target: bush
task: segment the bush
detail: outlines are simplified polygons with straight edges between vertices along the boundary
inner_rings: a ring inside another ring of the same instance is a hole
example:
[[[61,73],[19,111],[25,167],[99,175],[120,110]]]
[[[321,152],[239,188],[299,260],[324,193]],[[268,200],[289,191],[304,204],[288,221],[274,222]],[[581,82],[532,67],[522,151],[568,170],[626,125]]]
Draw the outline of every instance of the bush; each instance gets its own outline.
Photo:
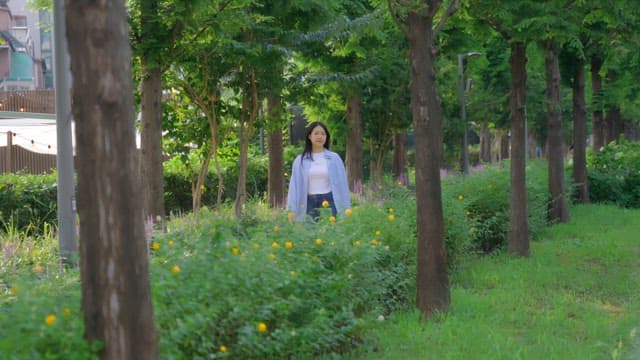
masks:
[[[462,215],[458,209],[456,221],[463,219],[469,224],[465,226],[471,237],[472,248],[483,253],[488,253],[504,247],[508,239],[510,202],[509,204],[510,173],[509,162],[503,162],[494,166],[484,166],[480,171],[476,171],[465,177],[446,177],[444,181],[443,202],[445,208],[450,207],[454,208],[461,205],[464,210]],[[541,161],[532,161],[527,164],[526,185],[527,189],[529,229],[530,236],[535,237],[546,225],[546,211],[548,203],[548,192],[546,186],[546,163]]]
[[[57,194],[56,173],[44,175],[16,174],[5,174],[0,176],[0,230],[42,234],[46,226],[50,224],[57,224]]]
[[[589,192],[591,202],[609,203],[624,207],[636,208],[640,207],[640,142],[633,142],[622,140],[618,143],[613,142],[607,145],[599,152],[595,154],[589,154],[588,159],[588,170]]]
[[[272,221],[264,221],[240,229],[230,213],[203,211],[172,223],[169,233],[155,240],[161,246],[152,256],[153,291],[157,325],[161,332],[161,353],[168,358],[201,358],[213,354],[245,359],[282,358],[301,358],[342,353],[350,349],[370,322],[410,303],[413,292],[413,262],[414,240],[404,235],[404,221],[389,218],[389,212],[374,206],[355,207],[351,215],[331,222],[328,213],[324,212],[318,224],[289,224],[283,212]],[[172,271],[177,264],[179,272]]]

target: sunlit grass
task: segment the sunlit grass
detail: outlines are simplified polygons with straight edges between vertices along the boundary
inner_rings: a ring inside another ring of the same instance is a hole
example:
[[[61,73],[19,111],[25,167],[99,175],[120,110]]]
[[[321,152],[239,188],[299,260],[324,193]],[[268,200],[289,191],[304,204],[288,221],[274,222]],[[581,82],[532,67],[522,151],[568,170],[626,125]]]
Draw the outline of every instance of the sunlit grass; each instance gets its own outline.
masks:
[[[640,354],[640,237],[640,211],[593,205],[574,207],[571,212],[573,220],[568,224],[554,226],[531,245],[531,259],[512,258],[504,253],[487,258],[466,259],[452,280],[452,301],[450,312],[432,321],[420,322],[416,311],[394,313],[382,327],[373,331],[361,349],[347,358],[356,359],[636,359]]]

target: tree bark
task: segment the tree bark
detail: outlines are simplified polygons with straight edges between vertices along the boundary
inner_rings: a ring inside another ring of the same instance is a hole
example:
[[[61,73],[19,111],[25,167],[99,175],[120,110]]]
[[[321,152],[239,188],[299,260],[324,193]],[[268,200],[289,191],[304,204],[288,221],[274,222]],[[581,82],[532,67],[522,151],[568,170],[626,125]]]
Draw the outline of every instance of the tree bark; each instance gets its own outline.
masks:
[[[248,156],[249,142],[253,132],[254,123],[258,112],[259,106],[255,75],[252,70],[248,70],[247,81],[244,91],[240,118],[239,135],[240,150],[239,159],[239,171],[236,196],[234,206],[234,213],[237,219],[242,216],[244,206],[247,197],[246,188],[248,161]]]
[[[165,215],[163,166],[162,143],[162,112],[161,108],[162,90],[162,71],[160,65],[151,60],[148,54],[143,54],[141,68],[142,75],[141,92],[141,148],[140,171],[141,187],[143,195],[143,205],[145,217],[149,216],[163,224]],[[153,14],[157,14],[157,1],[146,0],[141,2],[142,11],[141,30],[144,36],[154,36],[155,30]]]
[[[66,5],[67,30],[72,73],[73,116],[76,121],[76,144],[78,167],[78,208],[80,231],[80,251],[82,302],[86,338],[88,342],[102,341],[104,346],[100,354],[102,359],[157,359],[157,341],[153,318],[146,243],[144,234],[143,211],[137,157],[131,156],[136,150],[135,137],[130,45],[126,10],[123,2],[69,1]]]
[[[450,302],[450,293],[445,246],[445,234],[441,192],[440,170],[442,125],[442,114],[436,88],[433,43],[432,16],[409,12],[406,17],[412,80],[411,85],[411,103],[415,134],[416,170],[417,234],[417,306],[424,317],[429,317],[435,312],[447,311]]]
[[[593,56],[591,59],[591,76],[593,112],[592,116],[593,138],[593,152],[596,153],[605,145],[603,112],[602,101],[602,78],[600,73],[603,63],[603,59],[598,56]]]
[[[346,116],[347,126],[346,152],[345,161],[347,176],[349,184],[349,188],[351,192],[356,192],[356,190],[361,189],[361,185],[363,180],[363,146],[362,139],[363,135],[361,115],[361,98],[356,95],[351,95],[347,101],[347,112]]]
[[[483,122],[482,127],[480,139],[480,159],[482,163],[491,163],[491,134],[487,122]]]
[[[548,130],[547,134],[548,156],[548,185],[551,198],[548,215],[549,220],[553,223],[557,222],[564,223],[569,221],[568,204],[565,192],[563,138],[562,123],[560,107],[560,78],[557,43],[553,40],[547,40],[544,44],[545,52],[546,91],[547,99],[547,122]]]
[[[393,153],[392,172],[394,179],[399,183],[405,186],[409,184],[408,173],[408,167],[407,148],[406,144],[407,140],[407,132],[395,132],[393,138]]]
[[[530,253],[530,249],[528,229],[528,207],[526,187],[526,119],[525,115],[526,93],[526,81],[527,77],[526,68],[527,59],[526,54],[526,44],[522,42],[513,42],[511,46],[510,62],[511,78],[510,105],[511,136],[510,199],[510,218],[508,238],[508,252],[514,255],[528,257]]]
[[[572,85],[573,107],[573,180],[575,188],[574,198],[577,202],[585,204],[590,202],[589,197],[586,158],[586,115],[585,92],[585,65],[582,62],[574,75]]]
[[[282,121],[282,108],[279,96],[270,96],[267,102],[267,110],[269,115],[270,121],[276,123],[268,133],[268,156],[269,160],[268,179],[268,203],[271,208],[282,208],[285,203],[285,186],[284,173],[285,169],[284,158],[284,153],[282,129],[279,125]]]

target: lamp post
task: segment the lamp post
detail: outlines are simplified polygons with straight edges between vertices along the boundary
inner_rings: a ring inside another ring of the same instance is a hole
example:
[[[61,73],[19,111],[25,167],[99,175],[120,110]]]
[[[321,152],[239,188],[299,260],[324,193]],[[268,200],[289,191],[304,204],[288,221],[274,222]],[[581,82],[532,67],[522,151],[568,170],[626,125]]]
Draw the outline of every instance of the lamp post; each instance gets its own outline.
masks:
[[[463,162],[463,174],[468,174],[469,170],[468,141],[468,128],[466,119],[465,100],[466,81],[464,73],[464,60],[468,57],[479,56],[482,54],[478,52],[468,52],[463,54],[458,54],[459,87],[460,107],[460,115],[463,126],[464,131],[463,136],[463,146],[462,150]]]

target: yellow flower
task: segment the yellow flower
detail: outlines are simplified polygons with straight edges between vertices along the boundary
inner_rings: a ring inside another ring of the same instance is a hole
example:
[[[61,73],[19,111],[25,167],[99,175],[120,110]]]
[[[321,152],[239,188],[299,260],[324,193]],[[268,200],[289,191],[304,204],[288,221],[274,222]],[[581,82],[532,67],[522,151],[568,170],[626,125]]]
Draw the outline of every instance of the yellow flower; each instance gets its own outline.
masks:
[[[378,236],[382,235],[381,234],[381,231],[377,230],[376,232],[375,230],[375,235]]]
[[[360,246],[361,244],[362,243],[358,240],[357,239],[354,243],[354,246]]]
[[[389,208],[388,211],[389,213],[393,213],[394,211],[394,209],[393,208]]]
[[[290,241],[289,241],[285,243],[285,248],[288,249],[292,249],[293,247],[293,243]]]
[[[322,207],[325,208],[327,208],[329,206],[329,202],[326,200],[325,199],[322,203]]]
[[[371,241],[371,245],[375,246],[379,244],[378,240],[376,239],[372,239]]]
[[[273,232],[278,232],[280,229],[278,225],[275,225],[273,229],[275,231]]]
[[[234,247],[233,249],[232,247],[232,252],[234,255],[238,255],[240,252],[240,250],[238,248]]]
[[[279,246],[277,242],[274,241],[271,245],[271,247],[275,249],[279,247],[277,246]]]
[[[291,211],[290,210],[287,214],[288,219],[290,223],[292,223],[295,217],[295,213]]]
[[[221,345],[219,348],[219,351],[223,353],[226,353],[227,351],[227,347],[225,345]]]
[[[57,319],[57,318],[54,314],[50,314],[46,316],[45,320],[45,324],[48,326],[52,326],[56,323]]]
[[[345,210],[345,214],[346,216],[350,216],[352,214],[352,210],[349,208]]]
[[[266,332],[267,330],[267,325],[263,322],[259,322],[257,326],[257,330],[260,332]]]
[[[11,293],[16,294],[19,292],[19,287],[17,285],[13,285],[12,287],[11,285],[10,291]]]
[[[153,242],[152,244],[152,248],[155,252],[156,251],[160,249],[160,244],[157,242]]]
[[[296,272],[294,271],[290,271],[290,275],[293,276],[297,275],[296,274]]]
[[[392,222],[395,220],[395,216],[392,214],[391,213],[388,217],[388,220]]]
[[[323,241],[319,238],[318,237],[315,241],[316,245],[318,245],[319,246],[323,244]]]
[[[33,272],[36,273],[41,273],[43,269],[42,268],[39,264],[36,264],[33,268]]]
[[[179,266],[178,265],[174,265],[171,270],[174,274],[180,273],[181,270]]]
[[[169,246],[174,246],[174,244],[175,244],[173,240],[169,240],[168,243]]]
[[[71,315],[71,310],[68,308],[64,308],[63,311],[63,316],[68,317]]]
[[[464,197],[461,193],[459,196],[458,194],[458,200],[462,201],[463,199],[464,201]]]
[[[336,219],[334,216],[330,216],[329,218],[329,222],[331,223],[335,223]]]
[[[274,260],[276,259],[276,255],[272,253],[270,255],[269,253],[269,258],[270,260]]]

